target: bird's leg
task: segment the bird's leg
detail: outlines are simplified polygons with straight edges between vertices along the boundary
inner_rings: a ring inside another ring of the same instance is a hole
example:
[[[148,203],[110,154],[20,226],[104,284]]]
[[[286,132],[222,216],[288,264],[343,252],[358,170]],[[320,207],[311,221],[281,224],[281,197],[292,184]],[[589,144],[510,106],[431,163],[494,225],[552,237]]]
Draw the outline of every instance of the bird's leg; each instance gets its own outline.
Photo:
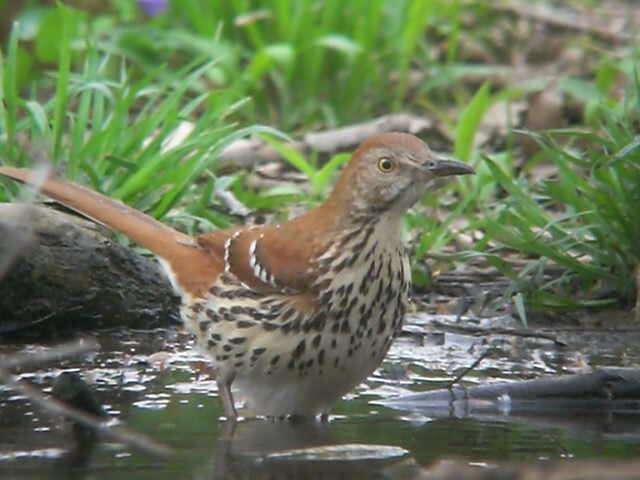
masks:
[[[231,421],[223,423],[220,435],[218,437],[215,458],[215,478],[228,478],[230,469],[234,461],[232,453],[233,438],[237,424],[235,421]]]
[[[231,385],[233,381],[233,375],[218,375],[217,382],[219,396],[222,402],[225,415],[228,419],[233,420],[237,419],[237,414],[231,390]]]

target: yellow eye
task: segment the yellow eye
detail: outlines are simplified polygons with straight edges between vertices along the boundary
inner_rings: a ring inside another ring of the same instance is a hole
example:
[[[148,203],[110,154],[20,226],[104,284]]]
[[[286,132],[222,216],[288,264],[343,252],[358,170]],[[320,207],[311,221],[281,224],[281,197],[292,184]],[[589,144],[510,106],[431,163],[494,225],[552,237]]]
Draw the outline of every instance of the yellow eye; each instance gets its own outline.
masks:
[[[389,158],[387,157],[383,157],[378,160],[378,168],[381,172],[386,173],[388,173],[394,170],[395,166],[395,163]]]

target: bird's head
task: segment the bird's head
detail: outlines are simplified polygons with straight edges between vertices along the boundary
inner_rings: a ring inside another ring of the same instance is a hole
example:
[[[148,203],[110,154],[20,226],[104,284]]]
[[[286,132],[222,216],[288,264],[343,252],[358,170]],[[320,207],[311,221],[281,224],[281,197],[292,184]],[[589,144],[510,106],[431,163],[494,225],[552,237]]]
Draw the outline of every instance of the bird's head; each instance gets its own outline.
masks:
[[[341,176],[330,198],[332,202],[347,210],[351,214],[367,216],[375,214],[379,215],[387,212],[404,213],[430,190],[436,188],[443,177],[475,173],[473,168],[459,161],[453,160],[434,152],[421,140],[413,135],[402,133],[385,133],[370,138],[361,144],[345,167]]]

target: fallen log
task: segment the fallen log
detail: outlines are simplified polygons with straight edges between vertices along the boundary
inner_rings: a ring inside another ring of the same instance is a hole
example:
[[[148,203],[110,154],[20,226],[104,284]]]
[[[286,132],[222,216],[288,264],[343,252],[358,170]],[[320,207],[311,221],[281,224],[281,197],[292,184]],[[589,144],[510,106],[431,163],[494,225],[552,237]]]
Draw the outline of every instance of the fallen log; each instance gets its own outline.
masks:
[[[442,389],[401,396],[377,402],[396,409],[416,411],[436,416],[472,416],[476,414],[500,413],[505,415],[522,412],[595,412],[595,411],[640,413],[640,368],[603,367],[586,374],[579,374],[511,382],[503,382],[467,387],[457,385],[447,389]]]
[[[156,261],[118,243],[107,229],[80,217],[41,206],[5,203],[0,205],[0,321],[0,335],[20,333],[39,336],[68,333],[73,330],[123,326],[134,328],[151,328],[165,326],[179,318],[178,308],[179,303]]]

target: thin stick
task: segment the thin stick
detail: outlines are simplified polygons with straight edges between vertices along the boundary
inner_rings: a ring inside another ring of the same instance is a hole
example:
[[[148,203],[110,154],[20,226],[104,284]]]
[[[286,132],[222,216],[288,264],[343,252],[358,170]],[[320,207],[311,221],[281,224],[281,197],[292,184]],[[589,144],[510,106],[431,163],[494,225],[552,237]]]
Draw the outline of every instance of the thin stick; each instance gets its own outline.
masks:
[[[61,359],[99,350],[99,345],[94,339],[80,339],[80,340],[60,345],[41,352],[26,353],[0,356],[0,368],[7,370],[19,367],[24,368],[38,366],[44,363],[61,360]]]
[[[56,399],[43,395],[39,390],[28,384],[17,380],[14,376],[4,369],[0,367],[0,380],[14,390],[24,395],[34,404],[40,407],[47,413],[53,415],[60,415],[70,419],[80,425],[91,428],[114,441],[128,445],[149,454],[161,457],[170,457],[174,451],[169,447],[150,438],[120,425],[116,425],[111,421],[102,421],[96,417],[71,407]]]
[[[331,154],[352,149],[365,139],[375,134],[393,131],[407,132],[417,135],[431,128],[433,124],[428,118],[405,113],[397,113],[383,116],[364,122],[328,130],[307,133],[303,139],[289,143],[289,147],[302,152],[314,151],[323,154]],[[221,152],[218,164],[219,168],[225,168],[230,166],[244,168],[260,163],[280,160],[282,156],[272,147],[260,138],[240,139],[232,143]]]
[[[556,346],[563,347],[567,347],[566,343],[559,340],[553,335],[547,333],[539,332],[527,329],[515,329],[498,327],[490,328],[483,328],[470,326],[454,325],[444,323],[437,321],[432,321],[427,326],[443,330],[447,330],[452,332],[473,335],[475,336],[502,335],[514,336],[528,338],[537,338],[547,340],[553,342]]]
[[[450,382],[444,387],[450,390],[454,385],[458,383],[469,373],[479,366],[480,363],[485,359],[496,349],[490,348],[484,352],[468,367],[462,372],[458,375]]]
[[[493,7],[502,11],[508,11],[522,17],[545,23],[557,27],[591,33],[607,41],[619,43],[631,40],[631,37],[628,33],[621,31],[616,31],[610,28],[603,27],[601,17],[594,18],[581,14],[577,15],[565,9],[553,8],[546,5],[528,3],[517,0],[510,0],[505,3],[499,3]]]

